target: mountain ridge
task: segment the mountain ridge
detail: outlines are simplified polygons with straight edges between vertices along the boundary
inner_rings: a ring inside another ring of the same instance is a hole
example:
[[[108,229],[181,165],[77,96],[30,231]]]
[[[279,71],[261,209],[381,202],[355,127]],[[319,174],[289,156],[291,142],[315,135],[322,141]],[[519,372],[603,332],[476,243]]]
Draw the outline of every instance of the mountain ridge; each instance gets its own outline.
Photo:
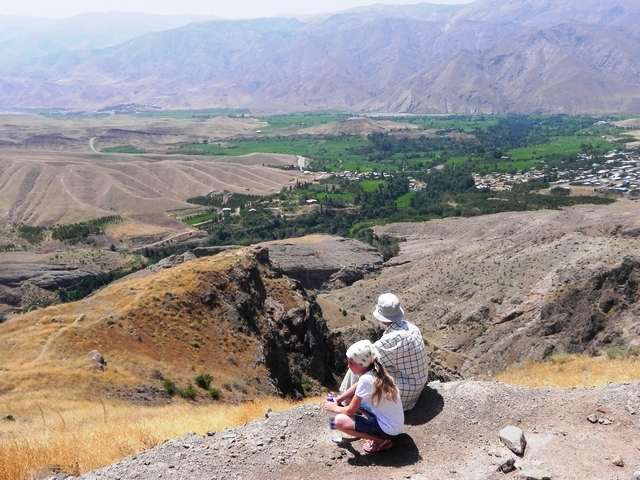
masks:
[[[454,8],[436,8],[429,4],[398,8],[383,6],[354,10],[307,22],[290,18],[197,22],[176,29],[148,33],[107,48],[62,52],[7,63],[0,76],[0,108],[62,108],[91,110],[121,103],[149,103],[166,108],[242,107],[260,111],[280,111],[333,109],[368,112],[427,113],[640,113],[640,28],[633,19],[640,17],[640,7],[629,1],[591,0],[585,5],[576,1],[541,0],[532,3],[512,0],[483,0]]]

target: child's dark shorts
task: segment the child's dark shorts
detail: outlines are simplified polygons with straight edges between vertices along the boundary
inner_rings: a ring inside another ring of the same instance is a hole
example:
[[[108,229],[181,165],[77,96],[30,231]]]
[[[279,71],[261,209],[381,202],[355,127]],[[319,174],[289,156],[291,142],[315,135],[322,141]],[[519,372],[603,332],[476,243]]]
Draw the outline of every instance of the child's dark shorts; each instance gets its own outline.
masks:
[[[369,417],[357,412],[354,418],[355,426],[355,430],[380,439],[391,439],[395,437],[388,434],[382,430],[376,417],[368,406],[361,404],[359,408],[367,412]]]

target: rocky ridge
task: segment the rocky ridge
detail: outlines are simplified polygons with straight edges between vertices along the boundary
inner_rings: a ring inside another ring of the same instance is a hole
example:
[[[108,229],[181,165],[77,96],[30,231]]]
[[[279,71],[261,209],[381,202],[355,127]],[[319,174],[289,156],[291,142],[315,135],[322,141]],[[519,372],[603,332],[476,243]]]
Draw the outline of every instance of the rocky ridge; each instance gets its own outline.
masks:
[[[552,479],[582,480],[633,479],[640,469],[640,423],[635,412],[640,408],[640,384],[607,385],[601,388],[575,388],[567,390],[547,388],[531,389],[508,386],[500,383],[464,381],[444,383],[432,382],[424,391],[416,407],[406,415],[405,432],[398,437],[390,451],[370,455],[362,452],[362,441],[347,438],[339,447],[330,441],[326,415],[319,405],[306,405],[276,414],[266,413],[263,418],[234,429],[190,435],[167,441],[160,446],[82,476],[84,480],[123,480],[145,478],[182,479],[238,479],[242,478],[281,479],[333,478],[358,479],[380,478],[422,480],[445,479],[453,480]],[[500,440],[501,431],[508,426],[521,430],[526,443],[523,454],[517,455]],[[72,478],[59,473],[55,479]],[[594,424],[586,417],[597,417]]]
[[[640,202],[620,201],[612,205],[600,207],[585,206],[568,208],[564,210],[501,214],[472,218],[447,219],[414,224],[395,224],[377,228],[377,233],[405,238],[398,256],[388,261],[377,277],[356,282],[352,286],[320,295],[323,300],[366,316],[367,320],[357,325],[374,325],[369,316],[378,295],[387,291],[398,292],[410,320],[419,326],[428,342],[439,347],[439,352],[448,356],[447,363],[463,377],[472,378],[527,361],[542,361],[556,354],[585,352],[593,355],[609,348],[633,349],[640,346],[640,324],[638,320],[640,292],[640,249],[638,221],[640,217]]]

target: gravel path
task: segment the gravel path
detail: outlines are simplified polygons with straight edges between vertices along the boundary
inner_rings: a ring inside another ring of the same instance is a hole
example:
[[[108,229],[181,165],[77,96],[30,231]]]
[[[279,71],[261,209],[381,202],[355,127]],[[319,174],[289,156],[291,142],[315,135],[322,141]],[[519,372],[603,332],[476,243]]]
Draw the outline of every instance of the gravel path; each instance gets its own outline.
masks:
[[[339,447],[330,442],[326,415],[318,405],[308,405],[277,413],[239,427],[203,436],[193,434],[166,442],[162,445],[81,477],[86,480],[124,479],[273,479],[277,478],[304,479],[338,478],[342,479],[405,478],[416,480],[455,479],[466,480],[518,478],[589,479],[632,479],[640,466],[640,410],[640,383],[610,384],[602,388],[528,389],[491,382],[464,381],[445,383],[433,382],[426,389],[415,409],[407,414],[405,433],[398,437],[391,451],[371,455],[363,453],[361,440],[347,440]],[[498,432],[507,425],[518,426],[524,433],[527,444],[523,457],[516,456],[500,442]],[[510,458],[515,459],[516,470],[510,473],[497,472],[498,466]],[[586,418],[595,414],[596,424]]]

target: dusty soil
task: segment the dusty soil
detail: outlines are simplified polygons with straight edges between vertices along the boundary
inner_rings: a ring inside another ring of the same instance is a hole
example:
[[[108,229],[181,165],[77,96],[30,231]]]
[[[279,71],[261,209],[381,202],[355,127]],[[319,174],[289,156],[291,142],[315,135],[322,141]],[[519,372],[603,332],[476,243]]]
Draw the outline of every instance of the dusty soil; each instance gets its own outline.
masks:
[[[91,153],[90,139],[93,139],[92,145],[98,151],[106,147],[117,147],[125,145],[131,145],[146,151],[164,153],[168,146],[173,146],[178,143],[199,143],[243,135],[254,134],[257,129],[264,128],[266,124],[254,118],[240,118],[216,117],[207,119],[195,118],[146,118],[133,115],[110,115],[105,117],[83,118],[51,118],[33,115],[0,115],[0,148],[16,148],[34,150],[73,151]]]
[[[379,276],[357,282],[349,287],[319,295],[326,302],[334,303],[339,309],[327,309],[327,314],[344,309],[356,315],[365,314],[367,324],[373,324],[371,312],[379,294],[389,291],[398,293],[410,321],[416,323],[430,342],[457,355],[460,361],[460,372],[467,378],[473,378],[527,361],[541,361],[553,354],[584,351],[592,354],[611,346],[626,348],[638,345],[640,336],[639,309],[639,288],[636,282],[637,260],[640,256],[640,202],[619,201],[609,206],[583,206],[551,211],[499,214],[466,219],[455,218],[419,223],[400,223],[378,228],[377,233],[405,238],[399,254],[386,263]],[[583,324],[575,325],[570,322],[584,313]],[[571,336],[584,329],[585,334],[577,338]],[[617,281],[608,284],[604,279],[616,277]],[[629,273],[621,276],[617,273],[626,269]]]
[[[435,382],[428,385],[414,410],[406,414],[405,432],[396,439],[392,450],[375,454],[363,453],[361,440],[349,439],[337,446],[330,442],[326,415],[319,405],[306,405],[275,414],[234,429],[227,429],[211,436],[194,434],[168,441],[163,445],[80,477],[87,480],[158,478],[167,479],[238,479],[315,478],[368,479],[377,478],[425,480],[447,479],[472,480],[491,480],[521,478],[539,478],[596,480],[631,479],[634,471],[640,470],[640,424],[637,412],[640,408],[640,384],[608,385],[602,388],[576,388],[565,390],[547,388],[529,389],[507,386],[501,383],[464,381],[443,384]],[[527,444],[523,456],[516,456],[500,442],[499,430],[510,425],[522,428]],[[499,465],[511,458],[515,459],[516,470],[511,473],[497,472]],[[593,414],[604,423],[591,423],[586,417]],[[624,466],[613,465],[617,456]],[[61,474],[47,478],[68,478]]]
[[[193,209],[194,205],[187,203],[187,198],[223,191],[260,195],[276,193],[283,187],[293,185],[300,176],[299,172],[267,167],[296,163],[295,156],[279,155],[253,155],[237,158],[168,155],[105,155],[44,151],[0,150],[0,221],[8,223],[22,222],[34,225],[50,225],[56,223],[73,223],[103,216],[120,214],[126,216],[153,214]]]

